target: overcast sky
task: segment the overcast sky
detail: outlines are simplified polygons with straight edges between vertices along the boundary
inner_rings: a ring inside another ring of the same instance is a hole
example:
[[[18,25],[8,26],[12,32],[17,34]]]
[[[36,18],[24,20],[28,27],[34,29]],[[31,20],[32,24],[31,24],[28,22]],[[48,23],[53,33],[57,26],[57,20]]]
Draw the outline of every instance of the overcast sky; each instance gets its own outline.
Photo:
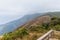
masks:
[[[24,15],[32,13],[34,13],[37,12],[35,13],[41,12],[45,12],[56,11],[60,11],[60,0],[0,0],[0,24],[1,24],[5,23],[14,19],[20,18]]]

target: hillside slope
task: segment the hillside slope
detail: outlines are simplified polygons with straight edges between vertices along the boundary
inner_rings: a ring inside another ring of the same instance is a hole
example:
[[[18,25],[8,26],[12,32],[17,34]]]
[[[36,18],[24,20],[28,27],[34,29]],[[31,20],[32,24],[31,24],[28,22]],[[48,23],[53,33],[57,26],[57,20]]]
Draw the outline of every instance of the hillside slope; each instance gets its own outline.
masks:
[[[37,33],[37,35],[40,34],[39,36],[41,35],[40,33],[42,32],[38,33],[33,31],[34,29],[32,30],[32,28],[31,27],[33,27],[34,28],[38,26],[41,26],[42,24],[47,22],[47,23],[51,21],[51,19],[50,16],[47,15],[46,16],[40,16],[24,24],[24,25],[21,26],[21,27],[16,29],[14,32],[11,32],[6,35],[11,35],[10,37],[14,37],[14,36],[12,36],[12,35],[16,35],[16,37],[19,37],[23,35],[26,35],[29,34],[30,35],[29,38],[31,38],[31,36],[33,36],[35,33]],[[20,40],[20,38],[17,38],[17,40]],[[25,39],[25,40],[28,40],[24,38],[23,40]],[[6,40],[9,40],[9,39],[6,39]],[[13,40],[13,39],[10,39],[10,40]],[[34,33],[31,32],[33,31]],[[10,33],[12,33],[12,35]],[[18,36],[19,34],[20,36]],[[27,28],[25,29],[25,28]],[[21,32],[23,32],[21,33]],[[15,34],[15,33],[17,33]],[[31,30],[32,30],[32,31]],[[29,32],[28,32],[29,31]],[[20,34],[21,34],[21,35]],[[7,37],[7,36],[6,37]],[[15,40],[15,39],[14,39]],[[31,40],[32,40],[32,39]]]
[[[28,22],[21,26],[19,27],[21,28],[17,28],[15,31],[7,33],[6,35],[5,33],[1,40],[37,40],[37,39],[48,31],[51,30],[51,29],[60,31],[60,17],[51,17],[48,15],[44,15],[46,16],[40,16]]]
[[[28,22],[23,25],[22,26],[22,27],[26,27],[35,26],[42,25],[42,23],[47,22],[49,22],[51,18],[49,17],[51,16],[46,16],[48,15],[44,16],[38,17]]]
[[[2,34],[7,33],[13,31],[18,28],[22,26],[21,25],[23,26],[24,23],[24,26],[28,26],[32,25],[30,26],[35,25],[36,27],[36,24],[39,24],[39,21],[37,22],[35,21],[39,19],[35,19],[35,18],[41,16],[39,17],[44,16],[46,16],[47,15],[51,17],[54,16],[60,16],[60,12],[47,12],[49,13],[41,14],[43,13],[38,13],[29,15],[25,15],[25,16],[19,19],[9,22],[5,24],[0,25],[0,28],[2,28],[2,30],[0,30],[0,35],[4,35]],[[31,21],[32,20],[34,19],[34,21]],[[41,23],[42,21],[43,20],[40,21]],[[30,20],[30,23],[27,22],[29,22]],[[34,22],[36,23],[31,23]]]

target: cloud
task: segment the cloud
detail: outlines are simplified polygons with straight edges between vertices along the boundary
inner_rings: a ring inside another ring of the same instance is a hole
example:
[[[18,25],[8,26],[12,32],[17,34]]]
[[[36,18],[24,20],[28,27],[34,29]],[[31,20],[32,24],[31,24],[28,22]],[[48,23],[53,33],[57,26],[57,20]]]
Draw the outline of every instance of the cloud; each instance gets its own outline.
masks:
[[[27,14],[41,12],[39,13],[43,12],[56,11],[60,11],[60,0],[0,0],[0,24],[5,23],[8,21],[10,21],[19,17],[21,18],[22,16]]]

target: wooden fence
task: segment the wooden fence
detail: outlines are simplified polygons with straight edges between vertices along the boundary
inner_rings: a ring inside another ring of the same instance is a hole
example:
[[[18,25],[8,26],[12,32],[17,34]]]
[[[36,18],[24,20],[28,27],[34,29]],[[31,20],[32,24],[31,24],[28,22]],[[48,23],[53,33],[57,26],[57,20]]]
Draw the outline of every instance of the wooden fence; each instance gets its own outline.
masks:
[[[54,30],[51,30],[38,39],[36,40],[49,40],[49,38],[53,37],[54,33]]]

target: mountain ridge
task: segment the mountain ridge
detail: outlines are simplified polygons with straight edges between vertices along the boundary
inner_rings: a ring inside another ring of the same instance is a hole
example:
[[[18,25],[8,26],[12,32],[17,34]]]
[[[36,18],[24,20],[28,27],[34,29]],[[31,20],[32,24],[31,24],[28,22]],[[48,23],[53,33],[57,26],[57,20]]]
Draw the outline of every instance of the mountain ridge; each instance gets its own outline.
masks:
[[[58,30],[59,32],[60,28],[60,17],[54,17],[55,15],[58,16],[60,13],[57,13],[57,12],[53,15],[52,13],[47,13],[43,15],[39,16],[36,17],[31,20],[26,22],[26,23],[21,26],[18,27],[18,29],[17,27],[15,31],[10,32],[6,34],[4,34],[4,38],[3,36],[2,40],[11,40],[9,39],[14,40],[21,40],[19,39],[24,40],[28,40],[26,39],[31,40],[36,40],[36,39],[44,34],[49,30],[53,29],[54,30]],[[55,14],[59,14],[57,15]],[[27,18],[27,20],[28,20],[28,19]],[[12,25],[12,24],[11,23],[11,25]],[[13,26],[13,28],[14,28],[14,27]],[[11,31],[11,28],[10,29]]]
[[[4,27],[2,28],[4,29],[0,30],[0,35],[5,34],[3,33],[7,33],[13,31],[18,28],[22,26],[20,25],[23,25],[32,20],[38,17],[49,15],[50,17],[54,15],[55,17],[55,15],[58,16],[60,15],[60,12],[46,12],[48,13],[43,13],[45,14],[41,13],[32,14],[30,15],[26,15],[20,19],[14,21],[1,25],[0,26],[0,27]]]

